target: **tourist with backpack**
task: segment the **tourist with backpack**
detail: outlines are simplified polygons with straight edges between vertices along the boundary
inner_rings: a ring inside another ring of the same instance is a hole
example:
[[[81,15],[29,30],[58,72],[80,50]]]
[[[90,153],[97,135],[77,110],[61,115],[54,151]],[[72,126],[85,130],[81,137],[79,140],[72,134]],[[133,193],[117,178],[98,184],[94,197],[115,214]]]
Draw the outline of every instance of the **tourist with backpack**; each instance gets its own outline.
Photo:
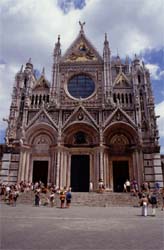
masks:
[[[71,201],[72,197],[71,190],[69,189],[66,194],[66,207],[69,208],[70,208]]]
[[[155,192],[154,192],[150,195],[149,200],[149,201],[152,206],[152,216],[155,216],[156,214],[157,201],[157,197]]]
[[[64,208],[65,198],[66,198],[66,194],[64,190],[63,189],[60,193],[61,209],[62,208]]]

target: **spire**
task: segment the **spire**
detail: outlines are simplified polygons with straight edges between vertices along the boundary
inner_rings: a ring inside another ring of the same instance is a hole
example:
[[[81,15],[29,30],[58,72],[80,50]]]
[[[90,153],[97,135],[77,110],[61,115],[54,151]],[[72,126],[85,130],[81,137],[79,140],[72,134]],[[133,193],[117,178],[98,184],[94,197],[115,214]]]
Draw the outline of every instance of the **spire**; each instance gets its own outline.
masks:
[[[85,24],[85,22],[81,23],[81,21],[79,21],[80,29],[80,33],[83,34],[84,33],[84,29],[83,28]]]
[[[134,65],[140,65],[140,61],[139,57],[135,54],[133,62],[134,62]]]
[[[107,33],[105,31],[105,41],[107,41]]]
[[[45,76],[45,68],[43,66],[42,72],[42,76]]]
[[[105,37],[104,44],[105,45],[109,46],[109,43],[107,37],[107,33],[105,33]]]
[[[18,73],[22,73],[23,71],[23,64],[20,69],[20,72]]]
[[[116,64],[121,64],[121,60],[119,55],[117,50]]]
[[[109,43],[107,39],[107,33],[105,33],[104,47],[103,51],[104,67],[104,89],[107,99],[108,97],[109,93],[109,89],[111,92],[111,73],[110,58],[110,54]]]
[[[58,35],[58,44],[60,44],[60,35]]]
[[[126,56],[125,60],[125,64],[128,65],[129,65],[129,56]]]
[[[28,63],[33,64],[31,62],[31,58],[29,58]]]
[[[110,58],[110,54],[109,43],[107,39],[107,33],[105,33],[104,47],[103,54],[104,57],[108,57],[106,58],[108,62]]]
[[[33,66],[31,58],[30,57],[27,63],[26,62],[26,66],[25,70],[31,70],[29,71],[33,70]]]
[[[58,35],[58,39],[56,43],[55,44],[54,52],[54,56],[58,56],[61,55],[61,51],[60,46],[61,46],[60,41],[60,35]]]

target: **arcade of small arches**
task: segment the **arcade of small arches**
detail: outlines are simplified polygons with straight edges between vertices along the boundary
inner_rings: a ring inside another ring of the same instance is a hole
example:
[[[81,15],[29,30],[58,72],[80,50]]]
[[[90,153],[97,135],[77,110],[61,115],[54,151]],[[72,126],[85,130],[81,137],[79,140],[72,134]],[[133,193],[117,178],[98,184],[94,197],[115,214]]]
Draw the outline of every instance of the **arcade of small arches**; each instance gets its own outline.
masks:
[[[114,103],[118,103],[117,102],[118,99],[119,103],[127,105],[131,105],[133,103],[132,100],[132,94],[131,93],[127,94],[129,93],[114,93],[113,95],[113,99]]]
[[[49,103],[50,97],[49,99],[49,94],[45,95],[47,94],[35,94],[37,95],[32,95],[31,100],[31,107],[37,107],[41,105],[43,103]]]
[[[143,179],[141,153],[139,149],[139,144],[137,134],[129,125],[122,126],[124,124],[111,125],[104,130],[103,139],[101,138],[98,130],[92,126],[82,123],[69,126],[63,130],[60,136],[55,129],[48,125],[41,124],[26,131],[27,139],[26,143],[23,144],[21,149],[20,164],[18,176],[18,181],[28,181],[33,182],[41,180],[46,184],[51,183],[55,184],[57,187],[72,186],[72,191],[85,192],[89,191],[89,183],[92,182],[94,191],[98,189],[98,183],[99,179],[102,179],[106,188],[118,192],[123,191],[123,183],[128,179],[135,178],[140,183]],[[141,165],[141,170],[136,166]]]

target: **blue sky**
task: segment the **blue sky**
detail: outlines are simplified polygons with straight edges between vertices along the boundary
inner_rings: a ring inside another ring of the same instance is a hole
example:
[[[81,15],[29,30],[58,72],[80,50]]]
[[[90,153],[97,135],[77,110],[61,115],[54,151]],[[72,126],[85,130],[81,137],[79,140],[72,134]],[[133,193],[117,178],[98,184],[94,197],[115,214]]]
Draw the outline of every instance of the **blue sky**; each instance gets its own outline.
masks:
[[[2,38],[0,41],[0,128],[0,142],[3,141],[6,124],[1,118],[8,118],[12,90],[15,75],[19,70],[22,64],[25,64],[31,56],[34,67],[37,71],[41,71],[45,67],[47,80],[51,81],[52,59],[53,49],[59,33],[61,37],[62,53],[65,51],[76,37],[79,31],[79,20],[86,22],[85,29],[86,35],[102,56],[104,33],[107,32],[110,46],[113,56],[117,55],[117,49],[121,58],[125,58],[127,54],[132,60],[135,53],[139,55],[151,72],[152,85],[155,97],[156,114],[160,115],[158,123],[160,134],[161,152],[164,153],[164,46],[164,31],[163,27],[164,19],[164,0],[73,0],[20,0],[0,0],[1,11],[0,24],[0,35]]]

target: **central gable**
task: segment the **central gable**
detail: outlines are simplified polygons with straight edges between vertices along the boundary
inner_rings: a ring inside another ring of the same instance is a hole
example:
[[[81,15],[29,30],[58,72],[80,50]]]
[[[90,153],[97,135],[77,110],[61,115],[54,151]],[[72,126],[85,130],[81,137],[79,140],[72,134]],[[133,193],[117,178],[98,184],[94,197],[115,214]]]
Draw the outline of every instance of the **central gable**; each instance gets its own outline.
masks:
[[[73,62],[71,63],[78,62],[100,62],[102,63],[103,61],[101,57],[97,51],[91,43],[89,42],[84,33],[80,33],[73,43],[72,44],[68,49],[65,54],[61,59],[62,62]]]

